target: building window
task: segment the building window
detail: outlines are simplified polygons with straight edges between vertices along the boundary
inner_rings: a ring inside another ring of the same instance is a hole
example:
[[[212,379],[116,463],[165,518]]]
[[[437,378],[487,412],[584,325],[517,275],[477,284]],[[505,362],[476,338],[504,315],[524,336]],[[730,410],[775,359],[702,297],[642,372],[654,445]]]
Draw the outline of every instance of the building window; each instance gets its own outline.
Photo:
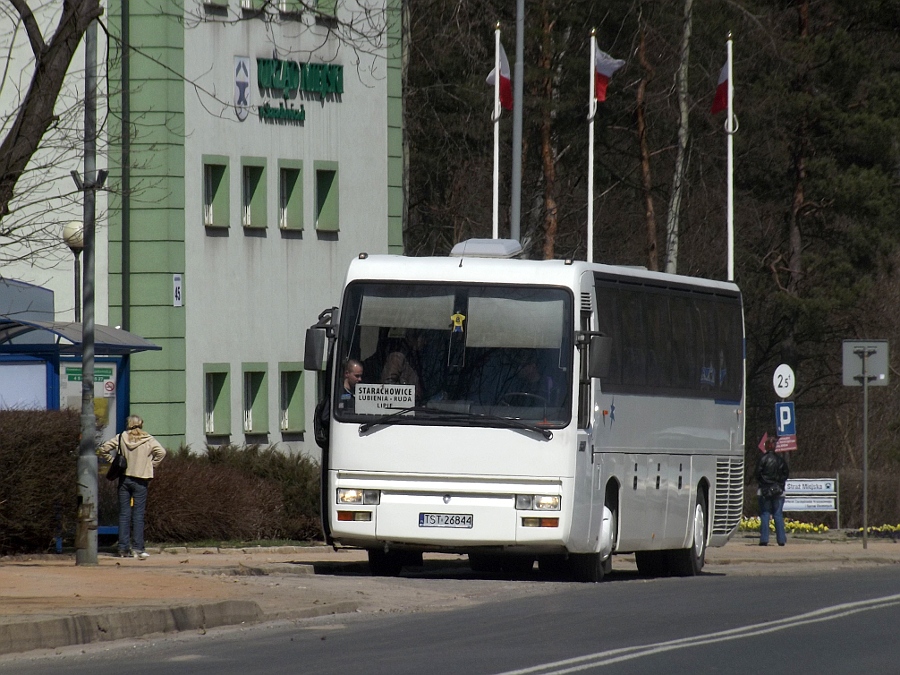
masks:
[[[228,163],[227,158],[219,156],[203,156],[203,224],[208,227],[229,227]]]
[[[268,432],[268,406],[266,364],[243,364],[243,431],[248,434],[260,434]]]
[[[296,16],[301,14],[304,8],[304,0],[278,0],[278,6],[279,12],[284,15]]]
[[[266,194],[265,165],[264,160],[244,158],[242,162],[242,225],[246,228],[266,228]]]
[[[299,230],[303,228],[303,195],[302,162],[292,162],[284,160],[279,163],[279,227],[283,229],[295,229]]]
[[[285,432],[293,432],[297,433],[305,431],[305,420],[302,363],[279,363],[280,381],[280,431]]]
[[[335,232],[339,230],[339,191],[338,168],[336,162],[323,162],[315,162],[316,208],[316,229],[320,231],[330,231]]]
[[[204,393],[205,397],[204,410],[204,429],[206,436],[230,436],[230,402],[229,369],[228,364],[204,364]]]
[[[337,0],[316,0],[315,7],[316,5],[317,12],[325,17],[332,17],[336,16]]]

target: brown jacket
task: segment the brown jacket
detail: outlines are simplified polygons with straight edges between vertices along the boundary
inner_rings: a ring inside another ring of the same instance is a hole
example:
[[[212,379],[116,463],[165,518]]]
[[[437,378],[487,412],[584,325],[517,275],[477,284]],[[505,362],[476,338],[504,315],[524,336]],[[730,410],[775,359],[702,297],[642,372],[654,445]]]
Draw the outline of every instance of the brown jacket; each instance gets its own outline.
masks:
[[[98,456],[105,461],[110,462],[113,451],[117,448],[121,436],[121,450],[126,458],[128,466],[125,472],[126,476],[151,480],[154,476],[154,470],[162,462],[167,452],[154,437],[141,429],[132,429],[116,436],[103,444],[97,451]]]

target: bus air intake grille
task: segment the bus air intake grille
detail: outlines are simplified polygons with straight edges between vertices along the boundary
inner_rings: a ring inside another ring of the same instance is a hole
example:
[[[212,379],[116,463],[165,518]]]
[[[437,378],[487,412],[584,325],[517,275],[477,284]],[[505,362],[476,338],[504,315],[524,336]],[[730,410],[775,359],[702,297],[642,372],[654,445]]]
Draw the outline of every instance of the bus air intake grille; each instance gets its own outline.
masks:
[[[743,480],[744,468],[742,459],[732,458],[722,458],[717,460],[716,477],[715,504],[712,533],[714,534],[727,535],[739,525],[742,514],[743,504]]]
[[[592,308],[591,293],[581,293],[581,312],[588,314],[592,313]]]

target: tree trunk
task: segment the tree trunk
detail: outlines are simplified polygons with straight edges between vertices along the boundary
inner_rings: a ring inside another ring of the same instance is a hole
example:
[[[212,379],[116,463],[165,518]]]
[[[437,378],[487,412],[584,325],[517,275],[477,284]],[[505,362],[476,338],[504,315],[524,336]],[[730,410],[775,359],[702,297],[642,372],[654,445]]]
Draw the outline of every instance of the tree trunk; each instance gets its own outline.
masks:
[[[652,192],[652,177],[650,163],[650,154],[647,139],[647,129],[645,105],[645,95],[647,86],[653,77],[654,71],[646,57],[646,39],[645,24],[641,18],[639,29],[640,33],[639,38],[638,57],[644,73],[637,91],[637,126],[640,150],[641,170],[641,180],[645,206],[645,219],[647,234],[646,252],[648,269],[652,271],[658,271],[657,252],[658,248],[654,202]]]
[[[553,45],[552,34],[554,23],[551,19],[547,0],[542,1],[542,47],[540,61],[540,68],[544,75],[542,83],[542,94],[546,102],[543,110],[541,122],[541,153],[544,184],[544,235],[543,258],[552,260],[555,256],[555,242],[558,229],[558,206],[556,196],[556,150],[553,137],[554,83],[553,60]]]
[[[798,295],[803,272],[801,256],[802,249],[801,223],[805,199],[807,135],[808,131],[805,115],[799,122],[792,152],[793,194],[788,222],[789,232],[789,253],[788,257],[789,275],[787,290],[793,297]],[[809,0],[804,0],[798,4],[798,29],[800,41],[805,41],[809,34]],[[803,64],[797,80],[797,88],[800,92],[806,88],[806,65]]]
[[[677,272],[678,243],[680,212],[684,181],[685,161],[689,132],[688,77],[689,51],[692,26],[692,0],[685,0],[684,7],[683,33],[679,67],[677,74],[677,91],[680,115],[676,161],[674,171],[672,189],[667,216],[667,235],[665,271],[673,274]]]

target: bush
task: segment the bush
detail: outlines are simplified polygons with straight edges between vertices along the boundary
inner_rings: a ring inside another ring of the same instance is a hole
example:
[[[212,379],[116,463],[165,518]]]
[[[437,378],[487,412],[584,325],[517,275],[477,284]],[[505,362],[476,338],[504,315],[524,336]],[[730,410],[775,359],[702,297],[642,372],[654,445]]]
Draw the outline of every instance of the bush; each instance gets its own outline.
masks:
[[[195,455],[185,448],[170,452],[157,471],[149,491],[145,535],[148,540],[159,542],[183,542],[209,540],[249,541],[266,539],[315,540],[322,538],[319,514],[319,464],[305,456],[283,454],[274,448],[225,446],[210,449],[207,455]],[[77,485],[76,468],[81,417],[77,411],[0,411],[0,555],[51,551],[60,532],[67,546],[72,546],[77,520]],[[98,524],[118,525],[117,482],[105,480],[102,466],[98,480]]]
[[[80,433],[80,419],[78,411],[47,411],[9,410],[0,412],[0,555],[29,552],[42,552],[52,548],[54,540],[60,532],[74,532],[77,514],[76,466]]]
[[[272,447],[228,445],[208,448],[207,455],[196,455],[184,448],[169,454],[160,466],[149,489],[145,537],[151,541],[184,542],[212,539],[245,541],[264,539],[316,540],[321,539],[321,525],[319,517],[319,468],[316,462],[303,455],[287,455]]]

